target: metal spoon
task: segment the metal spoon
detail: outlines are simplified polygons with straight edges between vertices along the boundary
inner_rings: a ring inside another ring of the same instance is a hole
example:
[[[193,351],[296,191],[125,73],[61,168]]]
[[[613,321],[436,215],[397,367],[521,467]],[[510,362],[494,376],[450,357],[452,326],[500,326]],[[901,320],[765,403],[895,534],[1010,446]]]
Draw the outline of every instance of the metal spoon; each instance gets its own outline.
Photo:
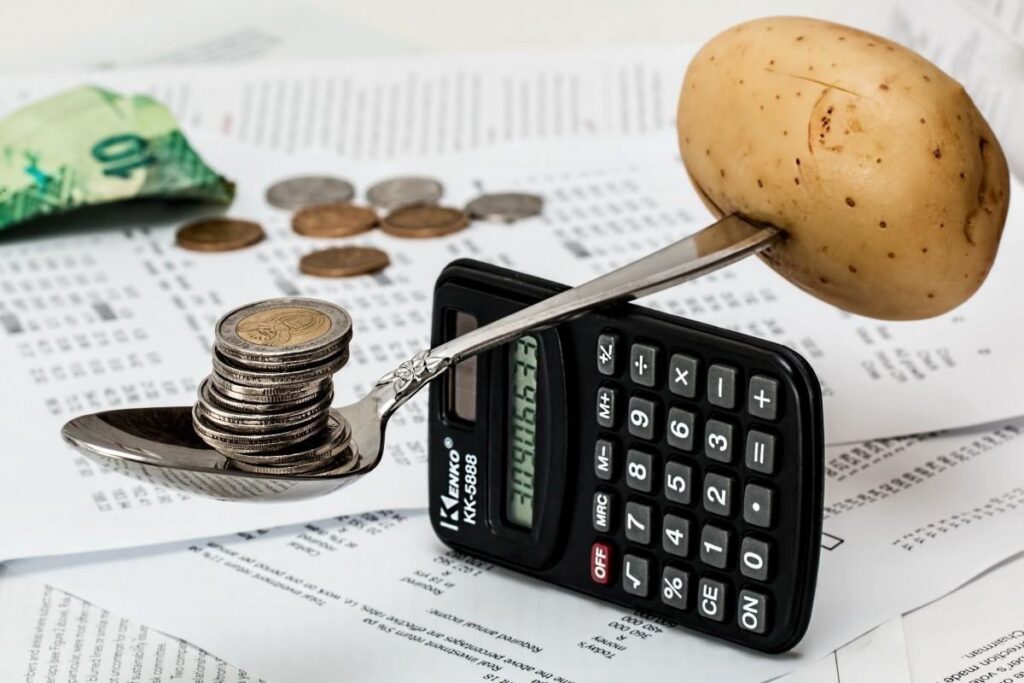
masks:
[[[382,459],[385,426],[393,412],[433,379],[461,361],[512,340],[529,331],[545,327],[600,306],[650,294],[730,264],[768,246],[783,235],[776,227],[755,225],[733,214],[682,240],[616,270],[418,354],[381,378],[364,398],[347,406],[331,410],[332,418],[348,422],[352,436],[339,446],[334,468],[319,472],[298,474],[244,472],[236,469],[229,458],[205,444],[192,429],[191,407],[149,408],[108,411],[74,418],[63,427],[62,434],[71,445],[99,464],[140,480],[219,499],[238,500],[293,500],[323,495],[355,481],[373,469]]]

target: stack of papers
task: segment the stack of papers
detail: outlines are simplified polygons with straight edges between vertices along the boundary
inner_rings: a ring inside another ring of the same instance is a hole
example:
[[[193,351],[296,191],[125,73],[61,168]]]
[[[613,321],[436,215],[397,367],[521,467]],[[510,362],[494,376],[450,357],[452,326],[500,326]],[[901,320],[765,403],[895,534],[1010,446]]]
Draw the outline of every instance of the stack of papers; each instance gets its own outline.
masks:
[[[351,360],[336,379],[338,405],[362,395],[383,372],[428,346],[432,281],[448,261],[468,256],[575,285],[704,227],[710,218],[688,185],[675,149],[673,112],[678,83],[692,50],[660,48],[574,54],[132,69],[5,79],[0,111],[86,80],[123,91],[147,91],[170,104],[207,160],[239,183],[232,215],[262,222],[269,239],[246,251],[201,255],[172,247],[180,214],[128,215],[119,226],[98,226],[79,218],[64,229],[0,242],[0,355],[9,360],[0,423],[4,428],[0,547],[0,680],[390,681],[415,675],[416,680],[594,681],[629,677],[638,671],[672,680],[759,681],[791,673],[787,681],[942,680],[961,671],[1009,678],[1024,669],[1018,592],[1024,547],[1024,362],[1024,324],[1006,309],[1024,285],[1024,205],[1014,200],[996,268],[974,299],[945,317],[912,323],[887,323],[845,314],[807,296],[753,259],[642,301],[645,305],[787,344],[808,358],[823,384],[826,419],[826,502],[817,600],[808,634],[794,651],[778,657],[751,652],[533,581],[447,549],[433,535],[426,516],[425,395],[404,406],[389,425],[387,454],[380,468],[351,486],[318,500],[264,506],[211,502],[119,477],[78,457],[60,441],[59,427],[76,414],[131,405],[189,405],[208,366],[213,323],[226,309],[272,296],[316,296],[343,304],[356,320]],[[295,264],[311,243],[290,231],[288,214],[266,204],[264,189],[284,177],[311,172],[345,176],[362,189],[389,175],[424,174],[444,180],[447,204],[459,205],[482,191],[521,190],[545,196],[545,215],[510,227],[480,223],[459,234],[414,244],[376,232],[357,240],[387,250],[394,265],[375,276],[328,281],[299,275]],[[972,31],[1022,58],[1019,35],[995,31],[983,10],[949,4],[970,19],[952,26],[895,9],[888,30],[963,78],[998,131],[1020,117],[1015,94],[999,98],[983,74],[984,54],[946,49]],[[1024,145],[1000,130],[1015,169],[1024,161]]]

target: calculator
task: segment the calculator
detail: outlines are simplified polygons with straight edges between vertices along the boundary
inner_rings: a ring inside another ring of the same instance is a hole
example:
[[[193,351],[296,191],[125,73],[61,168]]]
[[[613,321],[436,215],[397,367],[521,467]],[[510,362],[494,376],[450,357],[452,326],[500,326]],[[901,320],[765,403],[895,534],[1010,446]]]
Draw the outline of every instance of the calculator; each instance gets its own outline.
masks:
[[[534,332],[458,364],[429,386],[429,513],[436,535],[452,548],[587,596],[665,618],[687,628],[764,652],[788,651],[802,638],[810,619],[816,583],[823,509],[823,430],[820,386],[808,362],[788,347],[632,304],[618,304]],[[566,286],[465,258],[449,264],[440,275],[434,293],[432,332],[434,346],[565,290]]]

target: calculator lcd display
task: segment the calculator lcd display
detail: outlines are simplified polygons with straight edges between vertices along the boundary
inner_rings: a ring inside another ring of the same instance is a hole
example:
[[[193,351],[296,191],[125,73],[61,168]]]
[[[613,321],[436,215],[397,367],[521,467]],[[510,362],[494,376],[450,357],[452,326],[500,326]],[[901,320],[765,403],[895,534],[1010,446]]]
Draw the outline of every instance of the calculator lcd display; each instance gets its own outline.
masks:
[[[537,407],[538,339],[531,334],[518,339],[512,346],[510,365],[511,383],[507,491],[507,503],[506,514],[510,523],[532,529],[536,448]]]

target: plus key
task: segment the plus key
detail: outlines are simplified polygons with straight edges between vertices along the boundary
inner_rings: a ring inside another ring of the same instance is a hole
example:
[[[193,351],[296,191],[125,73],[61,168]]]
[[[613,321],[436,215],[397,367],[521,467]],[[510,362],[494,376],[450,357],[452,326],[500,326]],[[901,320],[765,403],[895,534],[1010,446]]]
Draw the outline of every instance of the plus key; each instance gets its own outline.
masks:
[[[747,404],[748,412],[755,417],[767,420],[775,420],[778,414],[779,390],[779,382],[775,379],[762,375],[753,375],[750,380],[747,394],[748,398]]]

